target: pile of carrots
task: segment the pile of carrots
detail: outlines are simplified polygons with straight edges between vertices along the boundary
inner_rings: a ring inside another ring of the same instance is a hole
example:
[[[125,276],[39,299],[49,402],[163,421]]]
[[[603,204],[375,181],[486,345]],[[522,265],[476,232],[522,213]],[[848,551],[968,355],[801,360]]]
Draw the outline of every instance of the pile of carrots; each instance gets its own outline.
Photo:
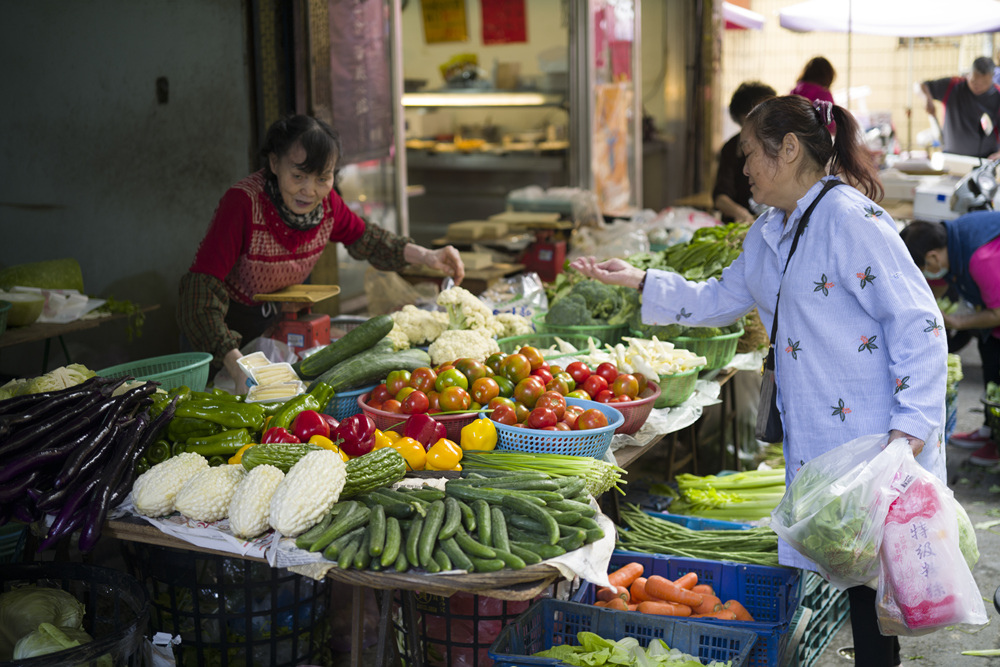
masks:
[[[597,588],[595,606],[624,611],[638,611],[642,613],[683,617],[749,621],[755,620],[738,600],[721,601],[710,584],[698,584],[698,575],[691,571],[672,581],[659,575],[643,576],[644,568],[641,563],[631,562],[609,574],[610,587]]]

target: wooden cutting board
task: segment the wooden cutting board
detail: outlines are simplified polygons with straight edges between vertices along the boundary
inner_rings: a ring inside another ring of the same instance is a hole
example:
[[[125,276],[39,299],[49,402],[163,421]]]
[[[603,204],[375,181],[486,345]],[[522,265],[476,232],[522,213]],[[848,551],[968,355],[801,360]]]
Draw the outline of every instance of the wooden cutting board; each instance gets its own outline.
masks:
[[[272,293],[254,295],[254,301],[270,301],[304,303],[316,303],[340,294],[340,287],[336,285],[325,285],[301,284],[287,287]]]

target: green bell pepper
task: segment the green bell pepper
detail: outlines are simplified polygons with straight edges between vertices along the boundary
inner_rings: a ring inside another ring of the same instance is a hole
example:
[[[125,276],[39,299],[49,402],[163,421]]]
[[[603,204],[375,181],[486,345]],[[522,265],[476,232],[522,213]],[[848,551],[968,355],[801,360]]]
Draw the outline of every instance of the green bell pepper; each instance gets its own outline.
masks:
[[[184,417],[180,417],[174,416],[168,425],[166,434],[168,439],[175,442],[182,442],[194,437],[200,437],[213,435],[226,430],[224,426],[215,422],[200,418]]]
[[[245,427],[227,430],[211,436],[188,439],[185,444],[185,451],[200,454],[207,457],[216,456],[222,456],[229,457],[245,445],[253,442],[253,438]]]
[[[186,417],[202,419],[216,423],[228,428],[246,428],[259,431],[263,425],[264,415],[263,408],[259,405],[251,403],[242,403],[226,400],[192,399],[178,404],[175,417]]]

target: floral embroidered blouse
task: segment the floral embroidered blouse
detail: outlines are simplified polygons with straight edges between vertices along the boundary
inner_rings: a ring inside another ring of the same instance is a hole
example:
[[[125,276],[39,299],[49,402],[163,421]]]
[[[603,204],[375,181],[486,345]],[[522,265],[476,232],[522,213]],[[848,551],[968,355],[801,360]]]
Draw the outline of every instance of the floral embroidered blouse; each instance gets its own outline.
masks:
[[[785,435],[786,482],[790,483],[799,468],[817,455],[857,437],[896,429],[926,441],[917,462],[945,481],[944,425],[947,345],[941,315],[925,279],[915,265],[888,214],[854,188],[842,184],[829,191],[814,210],[783,278],[782,273],[800,216],[821,190],[824,180],[813,185],[783,225],[784,212],[771,208],[748,229],[741,256],[716,279],[694,284],[673,273],[650,270],[643,291],[642,321],[651,324],[680,323],[691,326],[725,326],[757,306],[762,321],[770,327],[780,280],[782,287],[776,346],[777,399]],[[816,567],[786,544],[778,544],[781,563],[811,569]]]

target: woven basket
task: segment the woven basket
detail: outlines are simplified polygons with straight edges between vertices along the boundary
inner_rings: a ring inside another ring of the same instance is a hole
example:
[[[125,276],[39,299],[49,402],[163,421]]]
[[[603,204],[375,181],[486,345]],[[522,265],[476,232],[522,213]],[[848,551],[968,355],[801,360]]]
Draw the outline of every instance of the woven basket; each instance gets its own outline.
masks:
[[[655,408],[664,408],[678,406],[688,399],[694,391],[699,373],[705,368],[700,366],[693,369],[672,375],[666,376],[660,376],[660,395],[655,404]]]
[[[624,424],[615,430],[615,434],[633,434],[639,430],[645,422],[661,395],[661,390],[658,384],[654,382],[648,382],[648,388],[652,391],[646,396],[637,400],[617,403],[613,406],[623,414]]]
[[[595,408],[606,414],[609,425],[598,429],[563,431],[555,431],[511,426],[494,422],[498,435],[496,451],[518,451],[602,458],[610,445],[614,432],[625,423],[623,415],[617,408],[610,405],[581,399],[566,398],[567,405],[577,405],[586,409]],[[484,418],[486,413],[480,413]]]
[[[702,338],[683,336],[669,339],[676,347],[686,349],[699,356],[705,357],[707,361],[704,370],[708,371],[724,368],[735,356],[738,343],[744,332],[742,327],[735,332],[712,337]]]
[[[550,325],[545,322],[545,313],[535,314],[532,320],[537,333],[555,334],[561,337],[565,335],[574,335],[593,336],[602,344],[614,345],[621,342],[622,337],[628,334],[629,329],[627,324],[617,325],[575,326],[562,326]]]
[[[379,430],[389,430],[405,421],[411,415],[388,412],[370,407],[367,402],[370,397],[370,392],[366,392],[357,398],[357,403],[361,411],[372,419]],[[479,413],[472,412],[465,414],[443,415],[428,414],[434,419],[444,425],[447,433],[446,437],[456,443],[460,443],[462,428],[480,417]]]
[[[153,381],[160,383],[160,388],[166,390],[184,385],[195,391],[204,391],[208,381],[209,365],[213,357],[210,353],[196,352],[187,352],[150,358],[118,365],[95,371],[99,376],[111,378],[131,376],[138,380]]]
[[[323,413],[332,416],[339,421],[363,412],[357,400],[359,396],[370,392],[378,385],[370,385],[358,389],[340,392],[335,393],[329,404],[324,408]]]

